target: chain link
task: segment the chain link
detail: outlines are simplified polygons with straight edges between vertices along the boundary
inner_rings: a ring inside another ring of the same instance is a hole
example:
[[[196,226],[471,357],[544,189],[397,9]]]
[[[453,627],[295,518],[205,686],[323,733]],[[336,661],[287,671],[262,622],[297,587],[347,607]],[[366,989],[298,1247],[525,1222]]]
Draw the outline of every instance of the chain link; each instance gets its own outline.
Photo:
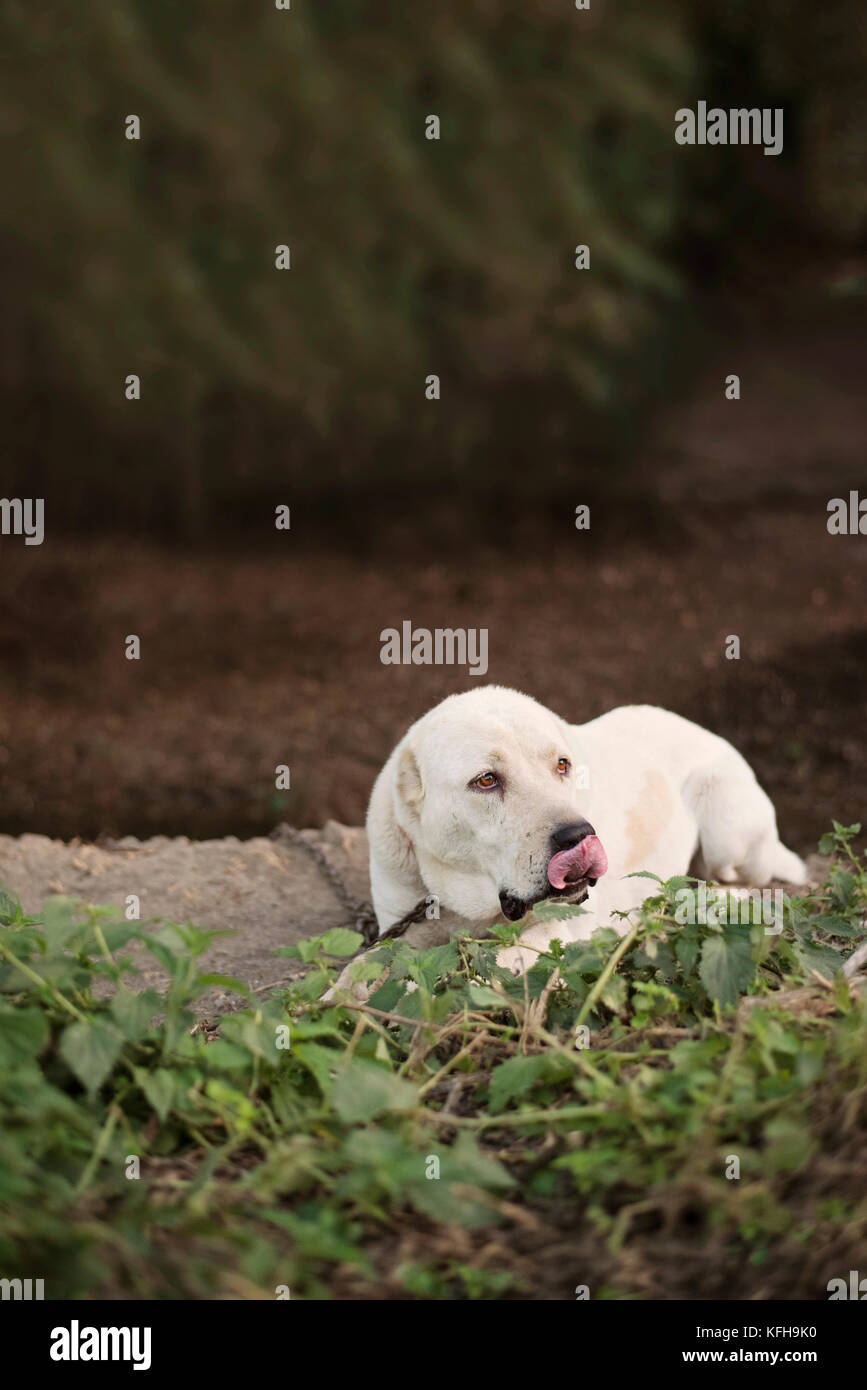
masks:
[[[386,931],[380,933],[373,905],[367,900],[356,899],[349,891],[342,877],[319,846],[315,844],[296,828],[282,822],[270,834],[272,840],[285,840],[301,848],[318,866],[354,927],[363,937],[366,946],[371,946],[380,941],[404,935],[409,926],[425,918],[428,903],[424,898],[402,918]]]

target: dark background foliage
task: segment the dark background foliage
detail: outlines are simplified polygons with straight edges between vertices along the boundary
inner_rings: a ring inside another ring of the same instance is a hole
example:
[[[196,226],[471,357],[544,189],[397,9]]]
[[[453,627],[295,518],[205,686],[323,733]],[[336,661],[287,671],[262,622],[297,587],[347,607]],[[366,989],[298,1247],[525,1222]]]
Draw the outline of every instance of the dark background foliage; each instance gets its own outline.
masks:
[[[3,212],[5,483],[10,495],[37,488],[51,497],[52,517],[90,532],[95,520],[190,538],[250,521],[276,493],[341,507],[360,493],[448,486],[468,498],[495,483],[515,497],[553,493],[580,470],[633,459],[644,413],[688,383],[703,320],[698,301],[741,275],[764,286],[816,248],[855,248],[865,230],[864,16],[854,3],[827,12],[784,0],[768,5],[597,3],[585,14],[561,0],[498,4],[477,0],[418,8],[395,3],[296,4],[286,13],[264,3],[154,0],[7,7],[6,160]],[[749,147],[683,148],[673,142],[673,111],[701,97],[725,105],[785,106],[785,149],[778,158]],[[130,371],[142,375],[142,402],[126,402],[122,384]],[[442,376],[442,403],[424,400],[424,377]],[[591,273],[574,270],[575,244],[591,246]],[[428,112],[442,118],[440,142],[422,138]],[[291,246],[292,271],[275,270],[274,246]],[[141,117],[142,141],[124,139],[124,116]]]
[[[0,400],[4,421],[3,496],[44,496],[48,539],[39,550],[0,538],[0,797],[4,830],[251,832],[278,818],[360,817],[375,767],[404,726],[434,698],[473,682],[464,672],[381,667],[377,633],[403,619],[491,628],[492,679],[521,685],[577,720],[627,698],[665,702],[739,739],[805,843],[836,816],[855,819],[865,702],[851,670],[864,646],[860,540],[826,536],[826,500],[863,474],[866,21],[859,4],[622,2],[576,11],[569,0],[450,0],[432,7],[341,0],[278,11],[269,0],[93,0],[10,3],[3,17],[5,174],[0,220]],[[678,147],[673,112],[697,103],[785,108],[785,148],[778,158],[751,147]],[[293,797],[273,798],[273,766],[293,765]],[[743,662],[719,664],[727,633],[744,634]],[[593,503],[593,530],[577,536],[571,519],[578,502]],[[143,635],[143,662],[122,659],[126,633]],[[276,504],[292,506],[292,533],[273,531]],[[723,399],[727,373],[742,375],[742,401]],[[123,398],[127,374],[142,376],[142,401]],[[591,246],[591,271],[573,268],[576,244]],[[442,401],[424,399],[428,373],[442,377]],[[424,117],[441,117],[441,141],[424,139]],[[124,139],[126,115],[141,117],[141,141]],[[279,243],[291,246],[292,270],[274,269]]]

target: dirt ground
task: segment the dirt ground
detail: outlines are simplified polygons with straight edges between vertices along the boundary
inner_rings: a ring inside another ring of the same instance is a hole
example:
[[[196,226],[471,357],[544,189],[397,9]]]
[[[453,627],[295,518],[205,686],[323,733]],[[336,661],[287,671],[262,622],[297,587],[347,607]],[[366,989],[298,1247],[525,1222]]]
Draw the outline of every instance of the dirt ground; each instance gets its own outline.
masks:
[[[834,818],[860,820],[865,766],[866,546],[861,538],[828,536],[821,502],[697,517],[666,548],[620,532],[616,516],[600,515],[593,542],[574,530],[519,549],[513,560],[483,545],[473,555],[438,557],[433,543],[413,560],[358,564],[345,555],[287,551],[278,557],[181,556],[105,545],[36,557],[18,551],[3,573],[3,661],[0,673],[0,829],[12,835],[34,832],[62,838],[160,834],[247,837],[268,832],[280,819],[308,827],[332,819],[359,824],[378,768],[408,724],[439,699],[476,681],[458,668],[381,665],[379,631],[410,618],[415,625],[488,628],[490,664],[486,679],[519,687],[577,723],[622,702],[665,704],[732,740],[751,761],[776,803],[783,837],[803,853]],[[125,660],[124,637],[133,632],[142,638],[142,660]],[[290,766],[291,791],[275,792],[275,767]],[[729,635],[740,637],[740,660],[725,659]]]

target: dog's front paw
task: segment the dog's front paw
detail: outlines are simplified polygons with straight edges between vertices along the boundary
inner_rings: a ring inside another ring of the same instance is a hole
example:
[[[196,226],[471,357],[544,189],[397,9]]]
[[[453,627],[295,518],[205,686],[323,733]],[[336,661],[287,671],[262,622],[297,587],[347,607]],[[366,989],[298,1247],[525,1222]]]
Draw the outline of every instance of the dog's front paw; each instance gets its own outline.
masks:
[[[347,993],[353,1002],[360,1004],[366,1003],[375,989],[381,984],[381,979],[353,979],[353,961],[344,967],[333,986],[326,991],[320,998],[320,1002],[327,1003],[339,1003],[339,996],[345,998]]]
[[[498,966],[516,976],[524,974],[535,964],[538,957],[538,951],[516,945],[511,947],[505,948],[497,954],[496,961]]]

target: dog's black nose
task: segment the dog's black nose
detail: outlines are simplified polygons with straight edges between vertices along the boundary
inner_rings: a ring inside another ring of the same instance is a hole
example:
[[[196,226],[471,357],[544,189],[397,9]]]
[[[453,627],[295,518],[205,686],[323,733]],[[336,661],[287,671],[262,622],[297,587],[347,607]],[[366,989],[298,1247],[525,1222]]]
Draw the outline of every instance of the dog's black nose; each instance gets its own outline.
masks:
[[[514,895],[503,890],[499,894],[499,900],[504,916],[510,921],[517,921],[524,915],[526,908],[525,902]]]
[[[592,825],[584,819],[558,828],[551,834],[551,842],[556,852],[569,849],[580,843],[585,838],[596,833]]]

